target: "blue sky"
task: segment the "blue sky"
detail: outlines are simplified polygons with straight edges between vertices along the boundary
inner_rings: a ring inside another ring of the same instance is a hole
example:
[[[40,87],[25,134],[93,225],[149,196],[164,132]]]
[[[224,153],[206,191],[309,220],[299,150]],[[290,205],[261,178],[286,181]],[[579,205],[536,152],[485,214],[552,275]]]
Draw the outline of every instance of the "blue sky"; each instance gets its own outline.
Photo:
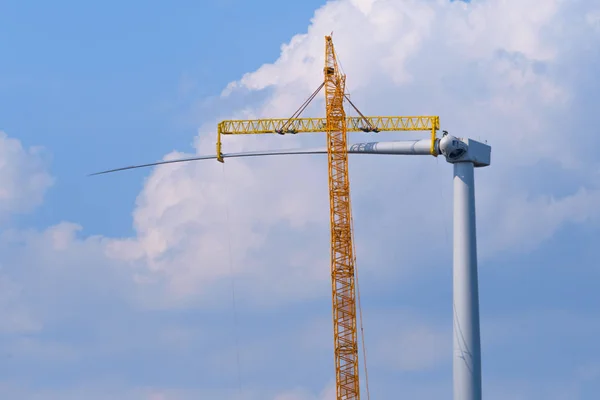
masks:
[[[55,223],[62,219],[79,221],[90,232],[117,235],[129,233],[131,224],[128,208],[140,188],[139,180],[116,181],[111,183],[82,181],[81,176],[115,163],[158,159],[167,151],[189,149],[199,121],[205,116],[202,111],[190,113],[195,104],[208,97],[217,95],[228,82],[276,57],[282,42],[306,27],[319,1],[298,2],[285,7],[274,1],[251,3],[234,0],[204,3],[183,2],[173,6],[163,2],[137,2],[85,5],[72,1],[61,1],[52,3],[4,2],[1,8],[3,19],[0,36],[4,53],[1,72],[3,130],[10,132],[17,129],[23,145],[38,145],[42,135],[45,148],[51,142],[52,171],[57,178],[56,189],[49,193],[44,205],[28,223]],[[101,195],[117,183],[123,192],[118,198]],[[113,209],[114,218],[97,218],[98,211]]]
[[[223,118],[291,115],[319,83],[325,35],[332,31],[354,101],[366,115],[435,114],[450,133],[488,140],[493,147],[492,166],[476,172],[484,392],[487,399],[593,399],[600,389],[600,328],[596,239],[600,231],[599,140],[592,128],[598,125],[600,7],[592,2],[524,1],[509,6],[498,0],[454,2],[351,0],[287,2],[230,0],[217,2],[137,2],[85,5],[75,2],[3,2],[0,6],[0,132],[0,187],[0,309],[5,314],[0,327],[0,394],[13,399],[133,399],[156,400],[219,399],[330,400],[333,375],[328,263],[328,220],[325,160],[316,157],[270,160],[237,160],[170,166],[90,178],[89,172],[177,155],[213,152],[216,123]],[[408,398],[451,399],[451,167],[441,159],[359,158],[351,163],[357,253],[366,329],[371,394],[377,399],[403,393]],[[322,144],[322,137],[315,136],[227,139],[224,151]],[[322,115],[322,98],[307,112]]]

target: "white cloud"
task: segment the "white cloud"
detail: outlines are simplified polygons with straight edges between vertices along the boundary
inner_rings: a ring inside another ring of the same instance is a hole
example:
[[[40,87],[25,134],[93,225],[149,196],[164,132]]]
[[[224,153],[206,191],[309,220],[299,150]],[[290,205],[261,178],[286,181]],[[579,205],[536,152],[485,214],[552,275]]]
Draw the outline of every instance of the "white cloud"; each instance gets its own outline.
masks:
[[[356,102],[368,114],[440,114],[443,127],[455,134],[488,140],[493,145],[493,167],[477,172],[481,254],[487,257],[506,250],[521,251],[534,248],[568,222],[597,221],[598,188],[581,181],[574,193],[566,194],[556,187],[538,193],[518,184],[524,170],[544,160],[555,160],[563,170],[576,172],[598,168],[598,160],[586,151],[593,142],[585,116],[572,107],[586,95],[579,81],[562,71],[589,57],[584,41],[571,45],[569,40],[579,33],[564,32],[570,21],[590,15],[582,3],[522,1],[515,4],[493,0],[476,2],[362,1],[331,1],[317,11],[306,33],[299,34],[283,45],[279,59],[243,76],[228,86],[224,95],[233,96],[240,90],[271,90],[265,101],[231,113],[249,117],[288,116],[321,81],[324,35],[334,30],[334,40]],[[164,283],[165,293],[173,304],[183,304],[195,297],[209,302],[211,290],[230,278],[229,239],[233,269],[245,283],[244,301],[277,302],[326,294],[328,277],[326,167],[323,158],[300,157],[263,160],[228,160],[224,167],[215,162],[159,167],[152,172],[138,198],[133,218],[137,237],[110,241],[110,256],[148,268],[137,277],[139,282],[150,282],[153,291]],[[359,158],[352,160],[352,186],[357,218],[357,245],[364,254],[383,252],[392,245],[405,254],[407,264],[417,265],[433,261],[416,255],[414,249],[449,251],[442,238],[450,222],[450,168],[440,160]],[[323,135],[298,135],[294,137],[264,136],[225,139],[224,152],[246,148],[285,147],[323,142]],[[196,145],[200,153],[214,152],[214,136],[200,134]],[[383,254],[376,273],[391,274]],[[390,236],[390,221],[398,221],[399,226]],[[440,190],[447,204],[439,204]],[[530,179],[551,179],[540,174]],[[373,139],[364,135],[353,140]],[[323,114],[317,107],[310,112]]]
[[[0,130],[0,219],[4,225],[13,214],[30,212],[42,203],[45,192],[55,182],[47,170],[42,150],[39,146],[26,149],[19,140],[8,136],[5,132]],[[4,259],[0,264],[0,308],[4,317],[0,323],[0,332],[4,333],[29,332],[35,332],[41,329],[41,325],[27,304],[23,304],[23,282],[17,282],[6,274],[11,268]],[[5,236],[6,231],[2,231]]]
[[[2,273],[2,269],[0,269],[0,309],[4,317],[0,322],[0,333],[22,333],[35,332],[41,329],[41,325],[32,314],[27,305],[23,301],[22,290],[24,289]]]
[[[8,136],[5,132],[0,130],[0,217],[5,218],[13,213],[21,213],[30,211],[42,203],[45,192],[54,182],[47,170],[42,150],[39,146],[25,149],[19,140]]]
[[[594,103],[594,67],[599,61],[587,50],[596,43],[594,11],[583,3],[552,0],[542,3],[532,1],[510,2],[490,0],[476,2],[349,0],[330,2],[317,11],[307,31],[283,45],[280,58],[230,84],[222,95],[234,96],[243,91],[267,90],[266,101],[228,113],[240,117],[288,116],[321,81],[324,35],[332,31],[355,102],[367,114],[438,114],[451,133],[489,140],[493,147],[493,166],[477,172],[480,255],[489,258],[506,251],[530,251],[568,223],[597,223],[599,187],[582,175],[600,169],[596,151],[600,141],[590,129],[600,118],[583,107]],[[283,159],[228,160],[224,166],[215,162],[173,165],[156,168],[146,180],[133,212],[135,236],[123,238],[79,237],[79,225],[64,222],[41,232],[3,232],[2,244],[13,251],[5,263],[11,271],[0,282],[0,308],[19,311],[0,326],[1,331],[36,332],[52,312],[60,322],[91,297],[119,310],[133,298],[153,307],[182,306],[195,302],[224,309],[233,273],[238,307],[243,310],[258,305],[277,307],[292,302],[330,295],[326,161],[316,156]],[[352,158],[351,173],[360,277],[393,285],[414,273],[450,260],[451,168],[440,159]],[[398,314],[388,336],[380,337],[382,347],[373,349],[373,359],[404,374],[432,370],[450,353],[449,329]],[[0,151],[6,152],[5,187],[20,188],[4,198],[7,212],[28,210],[38,204],[51,181],[34,151],[26,152],[15,139],[4,139]],[[311,345],[325,354],[329,336],[296,338],[298,342],[265,337],[245,349],[246,360],[269,359],[263,350],[278,343],[278,351],[268,356],[275,359],[294,342],[304,349],[297,357],[305,357]],[[224,151],[323,143],[323,135],[226,138]],[[197,398],[198,394],[159,388],[105,392],[107,398],[174,399]],[[243,393],[241,399],[328,400],[332,397],[331,385],[325,391],[283,390],[278,393]],[[438,398],[448,390],[448,382],[439,379],[424,387],[403,376],[402,387],[416,398]],[[161,330],[160,340],[174,345],[188,342],[197,332],[175,328]],[[201,128],[196,142],[199,153],[214,152],[214,123]],[[50,394],[42,390],[29,398],[80,398],[84,390]],[[44,351],[50,358],[62,349],[26,342],[25,351]],[[306,330],[315,335],[330,331],[329,322]],[[556,170],[569,175],[569,186],[554,180]],[[231,357],[222,358],[218,368],[232,372]],[[541,162],[553,161],[555,170],[534,170]],[[139,341],[152,335],[141,328],[131,334]],[[209,392],[216,398],[237,398],[233,393]],[[322,115],[322,99],[309,112]],[[520,393],[543,393],[525,384]],[[30,300],[33,309],[10,306]],[[353,136],[353,140],[373,140],[372,135]],[[27,399],[21,390],[5,391]],[[409,136],[385,134],[383,139]],[[541,188],[538,182],[547,180],[551,183]],[[18,292],[27,283],[28,294]],[[392,392],[393,385],[379,390]],[[184,156],[175,152],[166,158]],[[207,355],[218,359],[223,353]]]
[[[326,230],[322,228],[315,238],[323,238],[322,242],[308,241],[302,235],[307,226],[325,227],[327,220],[325,176],[314,167],[306,169],[300,158],[287,163],[283,160],[267,163],[258,161],[248,164],[228,160],[224,173],[221,165],[215,162],[159,168],[147,180],[143,191],[138,198],[133,218],[138,238],[110,241],[110,257],[144,263],[152,273],[150,281],[157,275],[166,278],[168,295],[177,302],[180,297],[184,300],[194,293],[208,301],[216,280],[229,282],[232,268],[243,279],[252,282],[254,295],[259,295],[257,301],[277,302],[280,297],[287,298],[289,293],[303,296],[312,290],[303,284],[320,280],[328,282]],[[272,186],[262,183],[261,170],[263,176],[268,176]],[[270,260],[264,260],[265,251],[269,254]]]
[[[495,215],[491,213],[487,216],[489,220],[489,225],[493,227],[485,238],[481,245],[485,254],[492,254],[508,248],[524,252],[530,251],[541,241],[551,238],[561,225],[567,221],[575,223],[598,222],[600,211],[597,206],[600,201],[600,191],[581,188],[575,193],[558,199],[550,195],[538,196],[532,199],[528,199],[526,193],[506,194],[499,190],[493,194],[499,197],[505,196],[504,201],[511,213]]]

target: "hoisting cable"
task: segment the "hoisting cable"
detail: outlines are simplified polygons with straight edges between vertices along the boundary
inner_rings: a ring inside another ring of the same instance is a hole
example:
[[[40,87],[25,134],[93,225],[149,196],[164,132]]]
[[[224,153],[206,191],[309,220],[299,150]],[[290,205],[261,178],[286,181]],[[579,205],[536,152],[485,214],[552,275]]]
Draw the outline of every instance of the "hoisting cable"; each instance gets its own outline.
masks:
[[[352,102],[349,97],[345,94],[344,95],[345,98],[349,103],[365,122],[367,128],[361,129],[365,132],[373,132],[377,133],[380,131],[375,127],[371,124],[371,123],[360,111]]]
[[[282,134],[286,133],[287,128],[290,124],[292,120],[299,117],[299,116],[316,96],[324,86],[326,82],[322,82],[319,86],[309,97],[294,113],[282,126],[280,130],[276,130],[277,133]],[[297,133],[294,131],[290,131],[290,133]]]
[[[227,188],[228,188],[226,176],[223,163],[223,180],[225,188],[225,195],[226,225],[226,230],[228,246],[228,260],[231,279],[231,288],[232,298],[233,314],[234,336],[236,352],[237,376],[237,383],[240,397],[242,394],[241,372],[240,351],[238,332],[238,321],[235,288],[235,279],[233,263],[231,238],[230,221],[229,209],[228,192]]]
[[[358,269],[356,266],[356,254],[355,243],[356,242],[352,241],[352,245],[354,269],[356,285],[356,290],[357,300],[359,315],[359,320],[361,336],[361,343],[363,355],[364,368],[365,380],[365,387],[367,396],[367,400],[370,400],[369,382],[368,377],[367,358],[365,342],[363,321],[363,317],[361,301],[359,285]],[[350,222],[353,235],[354,237],[354,227],[352,213],[351,214]],[[352,209],[351,204],[351,199],[349,199],[350,209]]]

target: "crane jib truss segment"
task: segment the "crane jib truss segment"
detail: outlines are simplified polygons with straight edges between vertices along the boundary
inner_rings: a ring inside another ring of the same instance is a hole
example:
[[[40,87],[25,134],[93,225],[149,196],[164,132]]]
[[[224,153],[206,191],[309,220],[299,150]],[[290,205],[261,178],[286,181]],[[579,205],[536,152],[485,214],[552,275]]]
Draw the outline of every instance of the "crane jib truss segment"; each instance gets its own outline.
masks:
[[[222,121],[218,126],[218,134],[265,134],[276,133],[284,127],[284,124],[288,123],[285,128],[288,133],[301,132],[324,132],[326,127],[326,118],[295,118],[291,120],[288,118],[280,118],[276,119],[238,120],[230,120]],[[433,116],[400,117],[394,116],[354,117],[350,116],[345,118],[345,123],[347,128],[347,132],[369,132],[369,127],[365,121],[366,118],[369,124],[379,131],[431,131],[433,127],[439,129],[438,117]]]
[[[279,118],[277,119],[237,120],[226,120],[219,122],[217,130],[217,159],[223,163],[221,155],[222,146],[221,135],[289,133],[299,133],[322,132],[326,131],[327,118]],[[359,117],[345,117],[346,132],[372,132],[395,131],[431,131],[431,155],[436,156],[433,145],[439,125],[439,116],[361,116]]]
[[[326,125],[329,173],[331,245],[332,302],[333,306],[334,344],[336,374],[336,387],[337,399],[352,400],[359,399],[358,345],[356,323],[356,306],[354,272],[353,237],[351,221],[350,194],[348,174],[347,123],[343,106],[345,91],[345,77],[339,71],[331,37],[327,35],[326,40],[325,69]]]

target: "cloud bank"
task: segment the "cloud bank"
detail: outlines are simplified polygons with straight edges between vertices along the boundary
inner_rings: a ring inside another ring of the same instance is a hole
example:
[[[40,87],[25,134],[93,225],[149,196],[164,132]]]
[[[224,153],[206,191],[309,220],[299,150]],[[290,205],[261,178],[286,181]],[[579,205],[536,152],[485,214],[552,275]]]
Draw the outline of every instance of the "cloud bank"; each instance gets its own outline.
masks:
[[[155,167],[147,177],[133,211],[134,237],[80,236],[80,226],[67,221],[43,230],[5,229],[1,236],[0,307],[8,315],[0,325],[4,351],[20,360],[1,389],[15,398],[79,398],[78,393],[101,393],[98,398],[183,399],[205,396],[236,399],[325,400],[332,399],[328,323],[329,287],[327,173],[325,160],[316,156],[284,159],[236,160]],[[324,35],[332,32],[353,100],[366,115],[440,115],[442,126],[453,134],[486,141],[492,145],[492,167],[477,171],[477,205],[481,270],[501,257],[525,255],[541,247],[567,227],[598,228],[600,163],[596,152],[600,140],[593,130],[600,121],[597,113],[600,24],[600,5],[582,1],[473,1],[469,3],[438,1],[337,0],[318,8],[306,32],[295,36],[281,47],[281,56],[224,87],[222,98],[264,93],[262,100],[237,110],[224,110],[221,117],[288,117],[321,81]],[[368,292],[385,297],[371,308],[374,337],[375,391],[383,397],[400,389],[421,399],[436,399],[450,392],[445,349],[450,349],[450,333],[444,323],[398,311],[398,299],[391,308],[385,298],[431,275],[449,271],[451,244],[451,166],[432,158],[362,158],[351,158],[351,180],[359,267]],[[1,173],[0,216],[34,210],[53,181],[37,150],[25,150],[18,140],[0,135]],[[136,366],[120,372],[132,382],[150,382],[168,375],[168,362],[178,371],[202,370],[215,379],[236,373],[234,338],[207,327],[225,325],[227,316],[210,314],[230,307],[233,291],[239,314],[249,316],[244,327],[272,326],[272,337],[257,329],[241,343],[244,372],[258,381],[250,391],[233,391],[234,383],[223,378],[212,391],[173,389],[193,382],[196,376],[164,379],[164,388],[121,381],[110,372],[116,361],[137,360]],[[548,385],[546,380],[513,381],[484,377],[490,398],[584,398],[597,374],[597,365],[583,362],[577,371]],[[100,375],[110,381],[71,390],[40,388],[13,382],[27,367],[25,360],[37,360],[36,372],[84,370],[82,382]],[[323,135],[298,135],[292,138],[273,137],[227,138],[224,151],[323,144]],[[213,123],[199,128],[195,152],[205,154],[214,152]],[[420,134],[353,135],[351,141],[416,137]],[[539,331],[522,323],[524,334],[506,333],[515,342],[536,343],[527,333]],[[290,350],[289,343],[303,339],[309,343],[301,356]],[[264,381],[267,373],[285,375],[274,388]],[[189,327],[192,310],[203,313],[201,326]],[[283,324],[296,321],[300,338],[292,332],[282,333]],[[324,114],[320,99],[307,111],[315,116]],[[494,325],[499,333],[515,326],[513,320]],[[580,319],[580,327],[597,327],[597,319]],[[290,357],[298,357],[295,371],[289,371]],[[320,356],[322,360],[312,376],[308,371]],[[272,361],[252,369],[261,356]],[[543,317],[539,326],[556,327]],[[85,367],[84,359],[93,360],[95,368]],[[53,360],[52,369],[38,360]],[[174,152],[164,158],[185,156]]]

